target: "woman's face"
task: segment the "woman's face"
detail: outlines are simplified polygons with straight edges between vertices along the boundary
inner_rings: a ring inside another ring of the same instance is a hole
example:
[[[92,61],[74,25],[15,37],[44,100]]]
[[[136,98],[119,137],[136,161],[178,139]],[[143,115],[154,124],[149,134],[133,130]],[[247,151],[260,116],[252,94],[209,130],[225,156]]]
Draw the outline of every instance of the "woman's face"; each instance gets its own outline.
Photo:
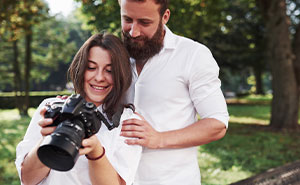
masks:
[[[85,72],[84,77],[84,90],[86,94],[86,98],[85,96],[86,101],[91,102],[98,106],[102,104],[106,96],[109,94],[113,87],[112,69],[111,64],[111,60],[109,52],[98,46],[95,46],[90,49],[88,59],[88,66]]]

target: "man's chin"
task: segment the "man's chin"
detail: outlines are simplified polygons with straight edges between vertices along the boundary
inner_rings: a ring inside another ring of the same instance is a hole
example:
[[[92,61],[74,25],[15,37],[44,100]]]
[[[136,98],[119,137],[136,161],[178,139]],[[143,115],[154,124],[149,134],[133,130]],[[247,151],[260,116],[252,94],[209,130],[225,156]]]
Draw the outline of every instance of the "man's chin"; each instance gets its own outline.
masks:
[[[132,46],[136,48],[143,48],[145,43],[144,41],[132,41],[131,43],[131,47]]]

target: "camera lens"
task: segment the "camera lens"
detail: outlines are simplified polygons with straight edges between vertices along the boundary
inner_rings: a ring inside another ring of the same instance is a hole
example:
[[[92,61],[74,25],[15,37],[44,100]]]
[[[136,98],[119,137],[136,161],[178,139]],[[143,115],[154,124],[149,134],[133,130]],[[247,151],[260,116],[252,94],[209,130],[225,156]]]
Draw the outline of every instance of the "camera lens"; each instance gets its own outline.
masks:
[[[37,152],[38,156],[42,163],[51,168],[55,170],[62,171],[67,171],[73,168],[79,156],[79,149],[81,146],[82,139],[84,138],[84,132],[82,128],[83,124],[76,120],[76,124],[75,124],[69,120],[65,120],[65,121],[61,123],[51,135],[46,136],[44,140],[39,148]]]
[[[83,138],[87,138],[98,132],[101,126],[101,120],[103,119],[97,111],[96,106],[92,103],[87,103],[79,94],[70,96],[63,104],[57,102],[53,102],[53,104],[57,104],[58,108],[52,107],[45,113],[45,117],[52,118],[54,123],[50,126],[58,126],[52,134],[45,137],[42,143],[38,149],[37,154],[41,162],[52,169],[60,171],[66,171],[72,169],[76,162],[79,156],[79,151]]]

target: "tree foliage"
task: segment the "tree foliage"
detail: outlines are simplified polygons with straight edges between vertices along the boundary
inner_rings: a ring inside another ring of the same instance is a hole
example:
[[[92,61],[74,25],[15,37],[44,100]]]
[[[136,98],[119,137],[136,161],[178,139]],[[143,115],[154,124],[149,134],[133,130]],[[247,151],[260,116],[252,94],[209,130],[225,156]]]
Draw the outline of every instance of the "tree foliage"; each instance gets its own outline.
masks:
[[[0,74],[0,78],[5,79],[5,82],[0,84],[8,88],[12,88],[15,92],[16,98],[16,104],[19,109],[21,115],[27,115],[29,92],[32,88],[30,86],[47,79],[49,75],[49,70],[57,67],[59,62],[69,62],[76,48],[74,43],[68,41],[69,34],[64,23],[58,23],[55,18],[49,16],[47,4],[46,4],[41,0],[32,0],[28,1],[4,1],[3,12],[1,12],[1,28],[0,33],[2,42],[0,42],[0,56],[5,56],[0,58],[1,68],[4,72]]]

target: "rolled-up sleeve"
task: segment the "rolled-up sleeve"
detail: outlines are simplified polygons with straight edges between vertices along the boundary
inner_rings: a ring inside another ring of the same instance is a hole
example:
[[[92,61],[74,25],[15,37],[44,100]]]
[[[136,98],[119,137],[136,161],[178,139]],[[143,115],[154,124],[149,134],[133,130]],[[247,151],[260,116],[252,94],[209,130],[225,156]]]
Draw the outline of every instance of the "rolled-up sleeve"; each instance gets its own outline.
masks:
[[[226,128],[228,127],[229,116],[225,99],[221,90],[221,82],[218,77],[219,73],[219,68],[209,49],[204,46],[198,50],[193,57],[193,62],[194,61],[192,66],[189,70],[189,93],[195,107],[201,119],[204,118],[213,118],[218,120],[225,124]]]

